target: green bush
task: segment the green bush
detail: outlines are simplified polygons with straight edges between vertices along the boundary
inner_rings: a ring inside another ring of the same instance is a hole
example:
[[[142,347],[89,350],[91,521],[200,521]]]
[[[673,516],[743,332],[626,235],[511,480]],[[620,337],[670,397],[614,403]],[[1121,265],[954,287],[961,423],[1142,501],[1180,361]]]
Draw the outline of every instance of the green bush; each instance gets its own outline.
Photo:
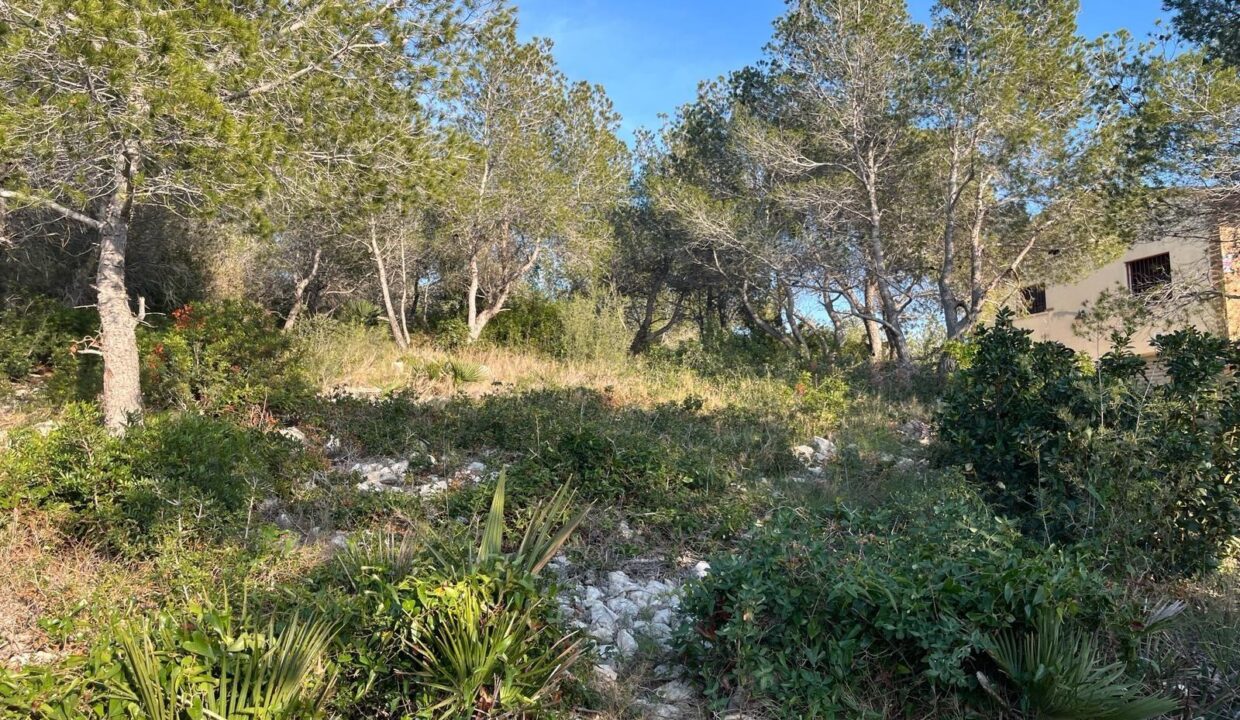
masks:
[[[508,304],[505,310],[494,317],[484,329],[484,339],[506,347],[534,349],[552,355],[559,355],[563,348],[564,326],[561,307],[557,303],[538,294],[527,294],[516,298]]]
[[[338,627],[320,619],[302,620],[295,618],[284,626],[253,626],[244,613],[236,619],[229,610],[194,604],[185,612],[159,612],[149,623],[117,625],[84,656],[73,656],[56,665],[9,672],[0,667],[0,709],[6,717],[44,718],[50,720],[178,720],[187,719],[238,720],[261,717],[270,720],[311,720],[320,717],[334,679],[327,671],[328,649]]]
[[[443,718],[532,717],[559,704],[566,687],[567,674],[580,656],[581,646],[554,623],[554,606],[537,574],[583,519],[588,507],[568,518],[574,497],[563,487],[551,500],[536,507],[519,543],[505,543],[505,483],[501,474],[484,525],[471,543],[461,534],[436,533],[429,537],[373,536],[356,541],[343,553],[341,566],[351,586],[345,611],[353,617],[346,649],[337,660],[342,668],[342,703],[351,717],[385,716]]]
[[[67,512],[68,527],[74,534],[109,544],[117,549],[144,549],[160,534],[175,531],[221,533],[245,523],[251,503],[273,496],[288,496],[294,483],[318,467],[320,461],[305,454],[297,442],[224,420],[190,414],[152,414],[121,438],[104,431],[97,408],[77,404],[66,409],[56,428],[44,436],[31,430],[15,433],[10,450],[0,455],[0,508],[28,505]]]
[[[563,299],[553,300],[531,293],[514,301],[485,327],[483,338],[503,346],[530,349],[555,357],[577,360],[601,360],[619,362],[627,358],[632,334],[625,324],[621,305],[618,299],[610,295],[578,295]]]
[[[12,380],[22,379],[38,368],[59,368],[72,364],[78,343],[98,332],[97,316],[89,310],[70,309],[49,298],[36,297],[29,299],[8,299],[0,310],[0,373]]]
[[[1104,663],[1097,637],[1078,628],[1066,627],[1062,619],[1052,612],[1043,611],[1036,620],[1032,630],[1024,633],[1007,632],[994,639],[989,651],[1016,696],[1013,704],[1026,716],[1036,718],[1063,718],[1071,720],[1147,720],[1174,712],[1179,704],[1169,698],[1145,694],[1139,683],[1128,677],[1127,670],[1122,662]]]
[[[292,413],[301,408],[312,392],[295,355],[291,338],[280,331],[273,318],[257,305],[234,301],[192,303],[172,311],[169,323],[141,335],[143,394],[153,406],[165,408],[197,408],[213,414],[231,413],[263,419],[270,411]]]
[[[986,661],[987,638],[998,632],[1028,626],[1043,608],[1096,621],[1112,603],[1102,580],[1071,554],[1030,544],[1009,524],[994,518],[980,499],[961,489],[927,497],[902,497],[894,506],[912,508],[908,512],[878,511],[863,513],[839,507],[823,516],[783,511],[746,539],[743,551],[711,559],[710,574],[690,587],[681,607],[690,619],[677,635],[692,668],[696,668],[710,695],[722,701],[734,693],[779,707],[779,717],[865,717],[873,702],[885,703],[894,714],[925,713],[925,703],[942,694],[976,695],[976,671]]]
[[[1161,385],[1146,380],[1143,361],[1128,350],[1122,340],[1094,365],[1058,343],[1032,342],[1029,331],[1013,328],[1009,313],[1001,313],[994,325],[977,331],[970,363],[953,376],[937,415],[940,460],[963,468],[966,475],[1001,513],[1018,521],[1027,534],[1047,542],[1089,543],[1103,556],[1135,569],[1169,576],[1198,573],[1217,564],[1228,540],[1240,531],[1240,382],[1234,374],[1240,363],[1240,344],[1189,329],[1155,338],[1159,362],[1170,379]]]

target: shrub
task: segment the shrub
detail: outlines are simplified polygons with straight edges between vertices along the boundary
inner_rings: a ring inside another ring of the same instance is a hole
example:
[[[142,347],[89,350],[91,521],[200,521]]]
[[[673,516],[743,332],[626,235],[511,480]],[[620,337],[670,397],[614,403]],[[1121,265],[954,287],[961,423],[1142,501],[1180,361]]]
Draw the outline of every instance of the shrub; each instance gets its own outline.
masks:
[[[543,598],[544,585],[537,581],[538,573],[580,523],[588,507],[567,519],[574,498],[563,487],[551,500],[536,507],[518,546],[505,552],[504,534],[505,483],[502,474],[481,532],[468,546],[456,534],[417,539],[382,536],[354,542],[342,557],[343,570],[353,586],[353,623],[350,646],[339,660],[343,669],[345,698],[352,714],[365,717],[377,714],[440,718],[520,716],[555,705],[564,691],[565,675],[580,656],[581,645],[553,624],[554,605]]]
[[[28,430],[14,435],[11,449],[0,455],[0,508],[27,504],[67,512],[72,533],[107,543],[118,549],[143,549],[159,534],[172,531],[222,532],[244,523],[252,501],[288,493],[293,482],[311,472],[320,462],[306,454],[295,441],[219,419],[187,414],[152,414],[121,438],[104,431],[96,407],[79,405],[67,407],[58,427],[45,436]]]
[[[993,641],[989,652],[1017,693],[1017,705],[1023,713],[1035,718],[1065,718],[1075,720],[1146,720],[1164,715],[1177,709],[1177,703],[1167,698],[1143,695],[1139,684],[1128,678],[1123,662],[1102,664],[1097,638],[1078,629],[1066,627],[1061,618],[1050,612],[1042,611],[1030,633],[1005,632]]]
[[[562,357],[572,360],[593,360],[620,363],[628,359],[632,333],[625,323],[623,303],[615,294],[603,294],[574,296],[559,303],[562,331],[562,337],[558,354]]]
[[[1162,575],[1194,574],[1216,565],[1227,543],[1240,529],[1240,383],[1234,374],[1240,362],[1240,345],[1190,329],[1155,338],[1159,359],[1170,380],[1155,385],[1145,378],[1144,363],[1127,349],[1123,339],[1093,366],[1059,343],[1032,342],[1027,331],[1013,328],[1009,313],[1001,313],[992,327],[978,330],[970,364],[954,374],[937,416],[941,461],[962,466],[966,475],[1002,513],[1018,521],[1027,534],[1047,542],[1090,543],[1100,554],[1123,564]]]
[[[395,455],[432,451],[436,456],[483,451],[518,457],[509,470],[509,493],[518,501],[541,498],[569,480],[586,501],[603,502],[642,514],[643,522],[653,529],[677,534],[704,532],[727,535],[749,524],[761,491],[738,480],[780,474],[794,467],[795,460],[787,449],[794,444],[785,425],[766,411],[734,408],[704,413],[700,400],[661,404],[653,408],[617,407],[605,392],[555,389],[454,398],[444,403],[419,403],[405,394],[373,402],[343,398],[320,404],[316,422],[364,454]],[[717,502],[724,493],[728,502]]]
[[[564,327],[561,307],[553,301],[537,294],[527,294],[516,298],[487,324],[483,337],[487,340],[506,347],[527,348],[554,355],[559,354],[563,348]]]
[[[70,358],[74,344],[97,331],[97,321],[90,311],[70,309],[48,298],[36,297],[29,299],[9,299],[0,310],[0,372],[12,380],[22,379],[38,368],[58,366]]]
[[[580,295],[558,300],[553,300],[534,294],[516,300],[490,322],[484,330],[484,339],[505,346],[531,349],[556,357],[578,360],[598,360],[618,362],[627,358],[632,335],[624,321],[622,304],[610,294]]]
[[[320,717],[333,680],[323,677],[323,667],[336,627],[323,619],[297,620],[278,630],[270,623],[265,629],[235,628],[230,614],[206,608],[186,618],[161,616],[154,625],[122,626],[116,632],[123,677],[111,681],[113,693],[138,709],[140,716],[152,720],[179,720],[188,707],[190,717],[200,716],[220,720],[239,720],[260,717],[270,720],[309,720]]]
[[[269,411],[294,412],[303,406],[311,391],[293,350],[291,338],[279,330],[273,317],[254,304],[234,301],[193,303],[174,310],[169,324],[143,335],[142,346],[144,395],[156,407],[183,409],[193,407],[214,414],[227,413],[264,419]]]
[[[305,720],[319,717],[334,679],[326,672],[329,646],[338,628],[322,619],[292,619],[285,627],[255,625],[244,613],[236,619],[226,607],[222,610],[195,603],[185,611],[159,613],[147,623],[114,625],[85,655],[72,656],[54,666],[28,667],[12,673],[0,668],[0,713],[5,717],[45,718],[49,720],[179,720],[183,718]]]
[[[986,639],[998,631],[1026,627],[1043,608],[1096,620],[1111,604],[1102,580],[1071,554],[1028,544],[1010,524],[994,518],[976,496],[957,489],[929,497],[903,497],[896,506],[918,508],[908,515],[890,511],[858,512],[840,506],[824,516],[782,511],[745,541],[743,551],[711,559],[710,575],[690,587],[681,607],[691,620],[678,632],[678,640],[712,696],[722,700],[733,692],[777,704],[781,717],[864,716],[868,700],[888,694],[905,701],[904,713],[944,692],[973,693],[978,664],[985,662]]]

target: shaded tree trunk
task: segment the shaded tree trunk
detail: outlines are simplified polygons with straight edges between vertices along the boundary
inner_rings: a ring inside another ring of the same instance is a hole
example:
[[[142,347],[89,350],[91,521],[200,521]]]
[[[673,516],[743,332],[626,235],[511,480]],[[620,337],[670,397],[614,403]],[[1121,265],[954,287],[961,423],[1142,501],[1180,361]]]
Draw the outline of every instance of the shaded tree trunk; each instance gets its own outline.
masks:
[[[317,275],[322,252],[321,248],[315,248],[311,268],[305,277],[299,279],[295,282],[293,303],[285,319],[282,329],[287,332],[293,328],[305,304],[306,291]]]
[[[653,328],[657,306],[657,299],[663,285],[662,280],[650,292],[647,299],[642,319],[629,349],[630,353],[634,355],[640,354],[648,349],[670,330],[682,321],[685,304],[686,293],[678,294],[670,317],[663,326],[657,330]]]
[[[878,312],[876,297],[878,293],[877,281],[867,276],[864,288],[863,309],[864,315],[863,322],[870,354],[870,363],[877,363],[882,359],[883,349],[883,333],[881,325],[875,318]]]
[[[409,345],[408,337],[404,332],[401,323],[396,314],[392,299],[386,272],[386,267],[381,249],[378,244],[377,233],[374,221],[372,219],[370,231],[370,248],[377,267],[381,293],[386,315],[393,338],[399,348],[403,350],[408,349]]]
[[[469,262],[470,280],[467,297],[467,313],[468,339],[470,343],[477,341],[489,321],[503,309],[507,299],[512,290],[525,274],[531,270],[540,256],[541,247],[535,246],[528,260],[511,274],[503,278],[497,287],[493,298],[488,306],[480,310],[478,304],[481,283],[478,253],[471,255]],[[509,231],[505,227],[505,235]]]

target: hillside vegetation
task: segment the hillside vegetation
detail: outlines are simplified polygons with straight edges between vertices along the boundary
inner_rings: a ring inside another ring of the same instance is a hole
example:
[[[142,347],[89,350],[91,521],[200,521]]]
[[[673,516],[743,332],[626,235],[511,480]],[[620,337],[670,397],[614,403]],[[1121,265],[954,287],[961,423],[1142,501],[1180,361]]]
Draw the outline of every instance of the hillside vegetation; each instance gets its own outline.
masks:
[[[940,0],[924,15],[901,0],[789,0],[755,64],[700,83],[696,97],[629,139],[606,89],[559,65],[552,42],[522,32],[519,6],[500,0],[0,0],[0,720],[482,720],[486,718],[1237,720],[1240,710],[1240,341],[1207,320],[1235,308],[1240,192],[1240,75],[1233,9],[1213,0],[1168,0],[1172,34],[1150,43],[1080,32],[1076,0]],[[1038,311],[1066,323],[1077,308],[1046,308],[1045,285],[1075,280],[1153,237],[1200,244],[1209,272],[1187,273],[1167,255],[1079,310],[1074,329],[1112,347],[1098,358],[1035,339],[1018,318]],[[1138,357],[1129,342],[1154,326],[1153,357]],[[700,23],[728,23],[727,2],[700,13]]]

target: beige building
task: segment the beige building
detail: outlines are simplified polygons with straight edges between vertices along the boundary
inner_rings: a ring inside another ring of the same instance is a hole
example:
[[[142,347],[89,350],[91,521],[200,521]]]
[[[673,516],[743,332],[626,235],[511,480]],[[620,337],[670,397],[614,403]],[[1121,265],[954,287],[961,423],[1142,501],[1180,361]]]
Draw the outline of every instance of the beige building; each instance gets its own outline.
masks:
[[[1240,232],[1237,228],[1214,225],[1207,230],[1166,236],[1134,244],[1124,255],[1070,284],[1027,285],[1016,295],[1016,304],[1024,304],[1023,313],[1016,321],[1016,326],[1032,330],[1035,339],[1056,341],[1096,357],[1110,349],[1108,333],[1088,332],[1077,319],[1085,309],[1096,307],[1102,294],[1145,301],[1153,318],[1132,337],[1133,350],[1141,356],[1154,353],[1150,339],[1164,332],[1189,325],[1240,340],[1240,299],[1225,297],[1240,295]]]

